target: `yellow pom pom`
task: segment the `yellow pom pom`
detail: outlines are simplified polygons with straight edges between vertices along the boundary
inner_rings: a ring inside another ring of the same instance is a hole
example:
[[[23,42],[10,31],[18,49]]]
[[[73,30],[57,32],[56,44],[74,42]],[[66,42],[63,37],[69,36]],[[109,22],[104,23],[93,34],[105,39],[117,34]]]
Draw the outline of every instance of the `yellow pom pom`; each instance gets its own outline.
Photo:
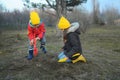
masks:
[[[58,26],[58,28],[62,30],[66,29],[70,27],[70,23],[66,18],[62,16],[59,21]]]

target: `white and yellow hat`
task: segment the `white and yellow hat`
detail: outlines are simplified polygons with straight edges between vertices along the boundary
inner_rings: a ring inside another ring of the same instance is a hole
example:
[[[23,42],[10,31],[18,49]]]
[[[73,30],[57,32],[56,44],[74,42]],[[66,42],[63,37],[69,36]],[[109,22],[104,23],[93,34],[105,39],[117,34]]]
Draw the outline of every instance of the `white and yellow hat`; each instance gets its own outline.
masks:
[[[66,29],[70,27],[70,23],[66,18],[62,16],[59,21],[58,24],[58,28],[62,30]]]
[[[30,14],[30,20],[33,25],[39,24],[40,23],[40,19],[39,14],[35,11],[31,11]]]

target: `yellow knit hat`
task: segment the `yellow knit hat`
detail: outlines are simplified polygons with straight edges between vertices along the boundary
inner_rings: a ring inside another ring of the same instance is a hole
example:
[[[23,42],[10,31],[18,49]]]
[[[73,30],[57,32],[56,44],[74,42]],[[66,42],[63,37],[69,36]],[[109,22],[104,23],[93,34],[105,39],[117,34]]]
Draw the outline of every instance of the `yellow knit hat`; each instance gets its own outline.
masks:
[[[30,19],[32,24],[35,25],[40,23],[40,18],[38,13],[34,11],[31,11],[30,14]]]
[[[66,29],[70,27],[70,23],[66,18],[62,16],[59,21],[58,26],[58,28],[63,30]]]

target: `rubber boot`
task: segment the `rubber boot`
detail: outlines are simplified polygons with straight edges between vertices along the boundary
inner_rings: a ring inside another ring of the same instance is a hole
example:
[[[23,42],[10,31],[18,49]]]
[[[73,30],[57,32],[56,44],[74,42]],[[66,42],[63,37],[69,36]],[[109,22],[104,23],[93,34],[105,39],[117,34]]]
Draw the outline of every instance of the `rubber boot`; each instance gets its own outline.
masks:
[[[65,62],[69,59],[66,57],[63,58],[58,60],[58,62],[62,62],[60,63]]]
[[[47,53],[47,51],[44,45],[41,45],[40,50],[41,48],[43,53]]]
[[[27,58],[29,60],[31,60],[33,57],[33,50],[29,50],[29,54]]]
[[[59,54],[58,57],[59,58],[58,62],[71,62],[71,60],[65,56],[67,55],[63,54],[65,53],[63,52]]]
[[[73,55],[73,57],[80,55],[77,59],[73,60],[72,59],[72,63],[75,63],[79,61],[86,62],[86,61],[85,57],[81,54],[81,55],[77,53],[78,54]]]

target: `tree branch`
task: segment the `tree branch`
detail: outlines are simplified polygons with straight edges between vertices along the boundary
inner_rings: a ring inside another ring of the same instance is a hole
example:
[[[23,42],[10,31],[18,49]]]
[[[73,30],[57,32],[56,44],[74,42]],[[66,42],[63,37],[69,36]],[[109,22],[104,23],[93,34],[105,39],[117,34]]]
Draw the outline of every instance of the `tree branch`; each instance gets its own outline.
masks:
[[[46,1],[50,7],[56,10],[53,5],[48,1],[50,0],[46,0]]]

